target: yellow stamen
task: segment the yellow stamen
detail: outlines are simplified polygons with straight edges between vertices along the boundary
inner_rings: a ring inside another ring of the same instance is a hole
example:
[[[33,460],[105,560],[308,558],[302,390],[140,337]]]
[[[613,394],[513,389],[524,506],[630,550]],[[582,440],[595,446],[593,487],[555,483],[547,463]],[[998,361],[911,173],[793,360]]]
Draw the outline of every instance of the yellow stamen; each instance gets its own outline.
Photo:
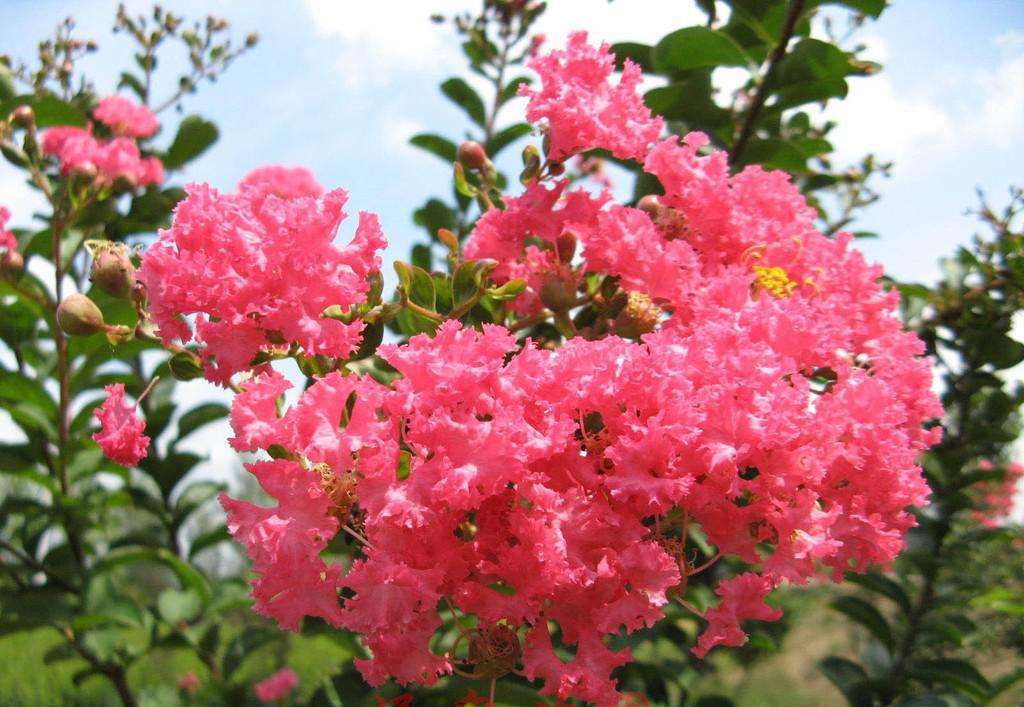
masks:
[[[776,266],[766,266],[754,265],[753,269],[756,277],[756,284],[759,288],[767,291],[777,298],[782,298],[791,295],[799,285],[789,278],[788,274],[783,268]]]

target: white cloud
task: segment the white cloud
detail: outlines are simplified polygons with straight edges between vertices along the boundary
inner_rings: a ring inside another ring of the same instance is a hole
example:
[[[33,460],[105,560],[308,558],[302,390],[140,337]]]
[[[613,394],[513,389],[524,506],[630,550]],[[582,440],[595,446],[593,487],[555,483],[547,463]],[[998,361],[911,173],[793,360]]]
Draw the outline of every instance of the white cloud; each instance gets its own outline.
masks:
[[[422,72],[437,76],[456,72],[463,73],[464,61],[450,25],[433,25],[429,18],[434,13],[450,16],[461,11],[475,10],[479,4],[466,0],[434,0],[428,3],[397,2],[393,0],[304,0],[304,6],[318,36],[338,41],[336,69],[347,88],[380,87],[412,72]],[[668,0],[636,0],[613,2],[606,0],[563,0],[551,3],[537,24],[537,30],[545,34],[548,46],[561,45],[572,30],[586,29],[593,40],[613,42],[629,40],[652,43],[673,29],[702,21],[704,15],[692,5]]]
[[[467,7],[465,0],[441,0],[409,3],[389,0],[304,0],[304,6],[318,35],[338,41],[336,69],[341,80],[350,88],[386,85],[399,76],[415,70],[442,73],[446,67],[458,65],[457,47],[448,34],[448,29],[431,23],[430,16],[436,12],[447,14]]]
[[[841,160],[856,160],[870,150],[884,159],[895,161],[899,167],[928,164],[929,159],[953,146],[955,133],[953,120],[938,104],[929,99],[898,88],[888,76],[884,74],[868,79],[851,81],[849,94],[845,100],[832,102],[826,112],[827,117],[836,120],[839,126],[829,135]]]
[[[386,116],[379,122],[379,138],[384,149],[390,155],[403,158],[409,157],[410,149],[408,142],[411,137],[419,133],[426,132],[426,128],[418,121],[404,117]],[[415,152],[421,154],[427,154],[417,150]]]
[[[995,41],[1004,51],[1004,57],[992,71],[978,73],[977,80],[985,96],[980,106],[977,137],[982,141],[1004,148],[1024,134],[1024,34],[1011,32],[997,37]]]

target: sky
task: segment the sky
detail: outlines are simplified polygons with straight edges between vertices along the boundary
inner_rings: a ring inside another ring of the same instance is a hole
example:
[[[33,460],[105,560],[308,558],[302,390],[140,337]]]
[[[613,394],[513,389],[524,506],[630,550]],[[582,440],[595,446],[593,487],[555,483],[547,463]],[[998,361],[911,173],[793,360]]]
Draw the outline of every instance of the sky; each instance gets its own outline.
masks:
[[[438,93],[438,84],[450,75],[466,73],[453,29],[429,22],[430,14],[475,8],[473,0],[220,0],[174,0],[162,5],[189,18],[215,13],[230,20],[239,39],[252,30],[260,33],[260,46],[239,60],[215,85],[206,85],[185,103],[185,113],[198,113],[218,123],[222,137],[212,150],[190,166],[185,178],[229,189],[250,169],[268,162],[309,166],[326,187],[344,186],[350,193],[349,210],[378,212],[391,245],[384,261],[407,257],[409,247],[422,233],[411,221],[411,212],[433,194],[447,193],[451,173],[439,160],[406,144],[410,136],[423,130],[461,137],[467,118]],[[853,228],[877,232],[881,238],[858,244],[899,280],[930,282],[938,276],[937,260],[972,238],[976,221],[964,212],[976,203],[975,188],[984,189],[996,205],[1004,204],[1007,187],[1024,183],[1024,5],[1020,0],[896,0],[877,22],[869,23],[857,36],[870,48],[866,57],[883,63],[885,71],[872,78],[853,78],[848,98],[828,111],[840,123],[833,140],[840,161],[853,161],[869,150],[896,163],[891,179],[878,184],[883,198],[865,212]],[[99,39],[102,48],[82,65],[103,91],[113,91],[117,71],[129,61],[127,40],[108,33],[118,3],[114,0],[0,0],[0,52],[29,59],[37,43],[63,15],[77,18],[80,36]],[[538,27],[554,46],[573,29],[587,29],[595,40],[654,42],[670,30],[701,21],[694,3],[677,0],[553,0]],[[12,169],[0,165],[0,202],[12,207],[14,225],[26,225],[35,202]],[[143,12],[151,3],[132,0],[128,10]],[[342,238],[351,236],[355,218],[342,226]]]

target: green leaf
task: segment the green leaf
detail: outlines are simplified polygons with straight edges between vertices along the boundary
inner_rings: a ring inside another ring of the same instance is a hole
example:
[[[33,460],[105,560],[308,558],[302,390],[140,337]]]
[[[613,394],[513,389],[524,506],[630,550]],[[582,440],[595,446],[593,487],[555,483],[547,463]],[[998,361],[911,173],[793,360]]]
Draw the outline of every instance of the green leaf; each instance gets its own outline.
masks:
[[[420,267],[413,266],[411,285],[409,291],[409,299],[413,302],[431,311],[435,311],[436,305],[436,294],[434,282],[429,272]]]
[[[530,134],[533,127],[526,123],[517,123],[505,128],[497,133],[486,144],[486,151],[489,156],[493,158],[506,147],[525,135]]]
[[[781,61],[771,79],[769,89],[827,79],[835,80],[842,79],[856,71],[849,54],[833,44],[821,40],[808,38],[800,41]]]
[[[455,213],[443,202],[438,199],[429,199],[422,207],[414,212],[413,217],[414,222],[425,229],[432,239],[436,239],[438,230],[443,229],[454,230],[456,223]]]
[[[992,687],[986,678],[970,663],[963,660],[947,659],[920,660],[912,664],[908,672],[915,678],[928,684],[939,683],[968,693],[978,697],[984,697],[989,693]]]
[[[846,575],[847,581],[858,585],[868,590],[889,598],[897,604],[904,612],[909,614],[911,607],[911,602],[903,588],[895,581],[876,572],[861,574],[851,572]]]
[[[717,105],[713,99],[710,72],[699,72],[694,75],[661,87],[654,88],[645,94],[644,101],[652,112],[669,120],[681,120],[691,126],[709,130],[715,130],[733,125],[730,111]]]
[[[852,620],[862,625],[883,644],[886,648],[892,650],[893,640],[891,629],[887,621],[875,607],[863,600],[852,596],[842,596],[830,603],[831,607],[844,614]]]
[[[415,244],[412,249],[411,256],[412,264],[417,267],[421,268],[428,271],[432,269],[432,256],[430,247],[424,244]]]
[[[202,602],[198,594],[192,590],[184,590],[166,589],[160,593],[157,599],[157,608],[163,620],[172,625],[190,621],[198,617],[202,609]]]
[[[231,538],[226,526],[222,525],[214,529],[204,532],[192,540],[189,550],[189,559],[192,560],[197,554],[206,549],[214,546],[222,542],[230,540]]]
[[[247,656],[251,654],[261,647],[280,638],[283,634],[273,629],[249,626],[231,641],[225,653],[222,664],[222,670],[225,678],[230,679],[242,664]]]
[[[1024,360],[1024,344],[1004,334],[991,334],[986,336],[978,337],[973,343],[977,348],[978,356],[992,364],[997,370],[1009,368]]]
[[[457,155],[457,146],[449,140],[441,136],[434,134],[418,134],[409,139],[409,143],[435,155],[448,163],[455,162]]]
[[[484,104],[479,96],[473,88],[461,78],[450,78],[441,84],[441,90],[444,95],[463,109],[475,123],[483,127],[486,121]]]
[[[802,172],[807,170],[806,158],[794,144],[781,138],[770,138],[766,139],[754,139],[749,142],[741,160],[742,164],[759,164],[768,169],[778,169],[790,172]]]
[[[163,159],[164,167],[169,170],[178,169],[199,156],[209,148],[219,137],[219,132],[215,124],[195,115],[184,118],[181,122],[175,138]]]
[[[519,87],[523,85],[530,85],[532,82],[531,78],[526,76],[519,76],[508,82],[500,95],[499,104],[503,105],[518,96]]]
[[[857,12],[862,13],[877,19],[889,4],[889,0],[823,0],[822,4],[830,4],[841,5]]]
[[[219,403],[205,403],[192,409],[182,415],[178,423],[178,433],[176,443],[203,426],[226,417],[229,413],[229,407]]]
[[[85,113],[76,106],[60,99],[53,95],[22,95],[7,99],[0,104],[0,119],[4,119],[17,108],[23,105],[31,107],[34,112],[37,127],[42,128],[57,126],[64,126],[85,127],[88,121]]]
[[[476,269],[476,264],[472,261],[468,261],[460,264],[456,269],[453,275],[452,289],[453,291],[453,307],[457,309],[466,305],[478,295],[479,289],[474,277]]]
[[[108,572],[118,567],[143,562],[150,562],[164,565],[174,573],[183,587],[195,591],[204,606],[210,601],[210,589],[204,576],[197,570],[166,548],[139,547],[120,548],[111,551],[99,561],[93,569],[94,573]]]
[[[831,656],[824,659],[820,664],[820,668],[825,675],[840,691],[845,696],[852,707],[871,707],[873,703],[867,674],[861,666],[847,659],[835,656]]]
[[[0,102],[5,102],[16,95],[16,89],[12,75],[9,69],[4,65],[0,63]]]
[[[740,46],[728,35],[723,32],[705,27],[694,26],[677,30],[662,38],[654,48],[652,53],[654,68],[660,73],[678,73],[698,68],[722,66],[746,66],[750,59]]]
[[[611,50],[615,56],[616,66],[617,70],[622,70],[625,60],[629,60],[638,65],[644,73],[651,73],[653,69],[652,55],[653,49],[652,45],[634,42],[620,42],[612,45]]]

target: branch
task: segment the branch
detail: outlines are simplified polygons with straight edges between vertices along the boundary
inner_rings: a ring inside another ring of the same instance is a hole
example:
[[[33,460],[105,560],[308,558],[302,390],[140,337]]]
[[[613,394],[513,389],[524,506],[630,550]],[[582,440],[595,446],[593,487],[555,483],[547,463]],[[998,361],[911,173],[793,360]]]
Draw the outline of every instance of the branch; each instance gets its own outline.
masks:
[[[740,157],[746,148],[753,134],[755,126],[768,95],[767,88],[778,64],[785,55],[787,46],[794,32],[796,24],[804,8],[805,0],[791,0],[779,41],[768,58],[767,67],[760,81],[738,137],[730,152],[731,159],[734,164],[738,162]]]

